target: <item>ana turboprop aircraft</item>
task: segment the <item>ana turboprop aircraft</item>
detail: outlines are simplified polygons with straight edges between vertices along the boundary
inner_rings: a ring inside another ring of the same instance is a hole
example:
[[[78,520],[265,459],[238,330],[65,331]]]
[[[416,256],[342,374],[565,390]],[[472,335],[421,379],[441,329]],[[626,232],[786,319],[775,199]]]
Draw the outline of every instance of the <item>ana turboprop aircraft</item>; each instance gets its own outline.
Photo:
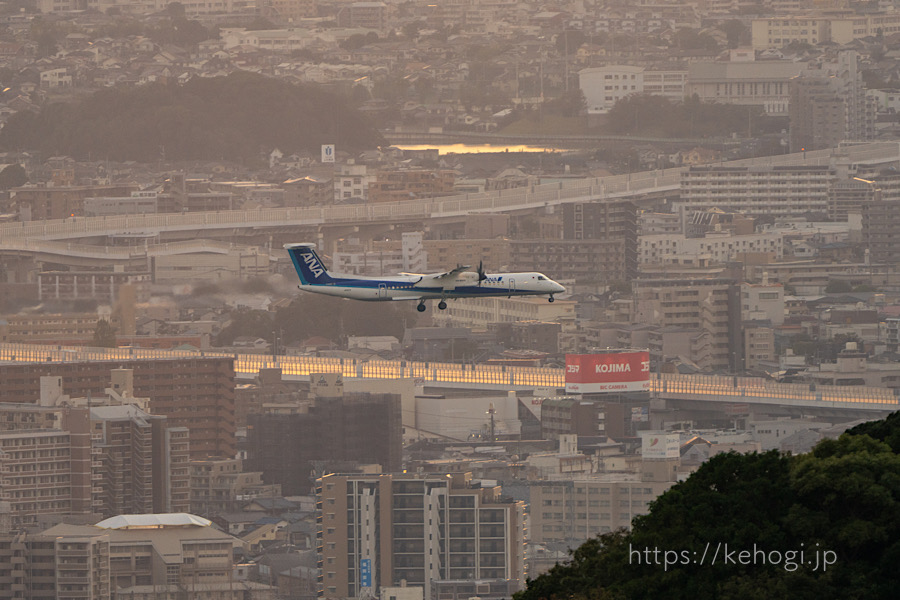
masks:
[[[438,309],[446,309],[446,299],[504,296],[548,295],[550,303],[554,301],[554,295],[565,292],[565,287],[540,273],[532,272],[486,274],[480,263],[476,271],[471,271],[471,266],[460,266],[450,271],[432,274],[400,273],[392,276],[370,277],[329,273],[315,250],[316,245],[312,243],[285,244],[301,282],[299,289],[311,292],[366,301],[418,300],[417,310],[421,312],[426,309],[425,299],[439,299]]]

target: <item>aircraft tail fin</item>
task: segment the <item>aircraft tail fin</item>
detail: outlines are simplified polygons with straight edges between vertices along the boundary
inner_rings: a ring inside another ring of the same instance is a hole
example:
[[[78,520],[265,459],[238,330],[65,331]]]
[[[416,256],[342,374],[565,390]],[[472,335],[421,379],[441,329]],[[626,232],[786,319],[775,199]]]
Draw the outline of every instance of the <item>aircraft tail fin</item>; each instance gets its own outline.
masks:
[[[333,282],[332,277],[328,274],[327,270],[315,250],[316,245],[312,243],[296,243],[292,244],[285,244],[284,247],[287,250],[303,286],[312,285],[324,285]]]

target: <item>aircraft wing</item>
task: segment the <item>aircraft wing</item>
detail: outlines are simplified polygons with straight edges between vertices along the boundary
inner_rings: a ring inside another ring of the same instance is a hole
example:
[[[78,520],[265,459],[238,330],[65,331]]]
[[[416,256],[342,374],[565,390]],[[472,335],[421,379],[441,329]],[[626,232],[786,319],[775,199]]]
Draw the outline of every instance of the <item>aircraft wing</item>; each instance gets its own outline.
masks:
[[[470,265],[460,265],[450,271],[443,273],[437,274],[432,276],[432,279],[440,281],[441,280],[451,279],[460,273],[464,272],[472,268]]]

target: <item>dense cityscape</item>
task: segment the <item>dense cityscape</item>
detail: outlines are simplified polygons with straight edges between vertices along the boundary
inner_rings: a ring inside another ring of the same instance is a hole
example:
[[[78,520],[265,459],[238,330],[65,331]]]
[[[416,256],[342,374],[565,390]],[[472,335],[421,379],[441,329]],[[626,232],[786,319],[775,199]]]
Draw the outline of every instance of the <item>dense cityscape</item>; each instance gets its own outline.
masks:
[[[388,600],[893,597],[900,582],[900,420],[900,6],[893,2],[682,2],[447,0],[439,3],[302,0],[159,2],[13,0],[0,4],[0,599],[181,600],[377,599]],[[284,247],[305,249],[317,270],[369,282],[376,300],[391,300],[395,283],[410,301],[371,302],[311,293],[302,266]],[[530,296],[522,275],[553,284]],[[414,291],[423,278],[439,283],[430,296]]]

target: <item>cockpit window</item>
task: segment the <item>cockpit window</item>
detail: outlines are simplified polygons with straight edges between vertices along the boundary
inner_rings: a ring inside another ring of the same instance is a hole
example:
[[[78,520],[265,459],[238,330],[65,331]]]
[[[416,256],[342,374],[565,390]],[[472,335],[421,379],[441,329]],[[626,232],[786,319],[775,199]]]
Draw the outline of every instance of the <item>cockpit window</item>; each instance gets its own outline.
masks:
[[[540,280],[545,280],[546,278],[544,276],[538,275],[537,279]]]

